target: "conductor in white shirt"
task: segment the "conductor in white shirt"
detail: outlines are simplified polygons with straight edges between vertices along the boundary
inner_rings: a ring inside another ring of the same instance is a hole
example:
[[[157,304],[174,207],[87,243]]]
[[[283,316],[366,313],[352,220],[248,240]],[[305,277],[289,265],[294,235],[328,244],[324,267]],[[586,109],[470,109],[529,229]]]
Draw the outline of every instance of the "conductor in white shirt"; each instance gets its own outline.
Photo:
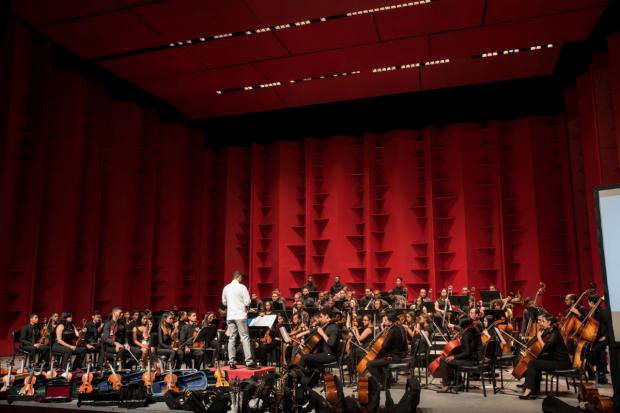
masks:
[[[237,335],[240,335],[240,339],[245,357],[245,361],[246,367],[252,369],[257,368],[252,356],[247,317],[247,308],[251,301],[249,293],[247,289],[241,282],[243,279],[243,274],[237,270],[233,274],[233,281],[224,287],[222,295],[222,304],[227,307],[227,326],[230,332],[228,344],[228,351],[229,359],[228,364],[230,369],[236,369],[236,343]]]

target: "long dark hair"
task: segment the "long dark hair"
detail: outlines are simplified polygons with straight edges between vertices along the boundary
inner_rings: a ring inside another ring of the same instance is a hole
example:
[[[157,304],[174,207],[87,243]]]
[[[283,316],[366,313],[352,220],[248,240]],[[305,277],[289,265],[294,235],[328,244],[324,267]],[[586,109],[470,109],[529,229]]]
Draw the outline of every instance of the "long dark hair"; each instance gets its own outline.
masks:
[[[59,322],[59,324],[64,324],[62,325],[67,326],[67,318],[72,318],[72,313],[68,312],[63,312],[60,317]]]

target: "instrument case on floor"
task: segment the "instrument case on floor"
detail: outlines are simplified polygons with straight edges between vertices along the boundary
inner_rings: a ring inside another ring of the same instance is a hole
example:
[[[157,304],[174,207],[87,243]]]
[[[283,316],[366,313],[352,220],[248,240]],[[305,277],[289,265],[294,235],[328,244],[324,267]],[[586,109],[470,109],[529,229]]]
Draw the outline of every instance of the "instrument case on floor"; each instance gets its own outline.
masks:
[[[72,391],[73,383],[62,378],[57,378],[48,381],[45,386],[45,392],[44,396],[39,401],[45,403],[60,402],[68,402],[72,400]]]
[[[201,371],[196,371],[196,372],[182,376],[178,376],[177,385],[183,393],[187,390],[200,391],[205,390],[209,387],[213,387],[216,383],[214,381],[210,381],[205,373]],[[166,377],[162,375],[161,380],[156,379],[151,388],[152,394],[155,400],[160,401],[164,401],[164,390],[166,389],[166,385],[162,378]]]

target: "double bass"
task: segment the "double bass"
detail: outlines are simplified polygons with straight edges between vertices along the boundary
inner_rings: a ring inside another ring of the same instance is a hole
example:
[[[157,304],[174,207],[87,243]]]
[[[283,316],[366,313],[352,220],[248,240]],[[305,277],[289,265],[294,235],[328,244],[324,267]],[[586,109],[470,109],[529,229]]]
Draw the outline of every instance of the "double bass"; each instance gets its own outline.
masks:
[[[578,327],[574,333],[570,336],[569,340],[574,339],[577,343],[573,359],[573,368],[580,368],[583,362],[581,356],[583,348],[586,343],[593,344],[596,340],[599,327],[599,322],[593,318],[594,312],[597,310],[604,298],[605,297],[601,296],[583,320],[578,322]]]
[[[524,331],[523,336],[529,339],[536,336],[538,331],[538,325],[534,319],[533,321],[533,317],[530,317],[527,325]],[[539,288],[536,293],[535,298],[534,296],[533,306],[536,307],[538,298],[544,294],[546,289],[545,283],[541,282],[539,284]]]
[[[583,291],[579,297],[571,307],[567,316],[565,317],[560,326],[560,332],[563,339],[566,344],[568,343],[570,337],[580,328],[582,321],[572,312],[580,303],[584,296],[594,293],[596,287],[594,283],[592,282],[587,290]]]

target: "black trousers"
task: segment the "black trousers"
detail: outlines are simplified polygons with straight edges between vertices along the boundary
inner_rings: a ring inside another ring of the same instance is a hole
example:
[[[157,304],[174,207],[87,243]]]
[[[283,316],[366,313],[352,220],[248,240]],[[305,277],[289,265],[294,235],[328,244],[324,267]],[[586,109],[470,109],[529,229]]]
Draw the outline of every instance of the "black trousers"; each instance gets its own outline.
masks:
[[[386,380],[388,372],[388,365],[393,361],[382,358],[377,358],[372,360],[367,363],[367,369],[370,375],[376,379],[381,385],[386,385]]]
[[[171,368],[177,369],[181,367],[181,365],[183,358],[183,354],[182,350],[178,350],[159,348],[157,350],[157,355],[167,357],[170,364]]]
[[[275,354],[279,346],[277,343],[273,342],[268,344],[266,343],[261,343],[256,351],[256,359],[260,361],[262,365],[267,365],[267,356],[272,353]],[[277,355],[273,357],[277,359],[274,361],[278,362]]]
[[[442,380],[442,385],[447,387],[454,378],[454,373],[458,367],[463,366],[473,366],[479,363],[474,360],[461,359],[461,360],[454,359],[447,363],[444,358],[440,359],[439,374]]]
[[[300,362],[300,367],[310,369],[319,369],[320,371],[322,365],[326,364],[331,363],[337,360],[337,357],[334,355],[326,353],[316,353],[310,354],[302,355]]]
[[[53,353],[61,355],[62,359],[60,367],[64,368],[70,361],[73,354],[77,355],[76,356],[72,366],[73,370],[83,367],[85,358],[87,353],[86,348],[82,347],[77,347],[74,351],[69,348],[62,345],[58,343],[54,343],[52,347],[52,351]]]
[[[537,394],[540,390],[540,384],[543,371],[547,371],[561,369],[567,369],[571,367],[571,363],[568,361],[565,362],[553,360],[535,359],[529,363],[525,378],[524,388],[528,389]]]
[[[38,348],[31,345],[22,345],[22,350],[29,352],[29,360],[32,365],[35,361],[36,354],[39,354],[39,363],[42,364],[48,360],[49,356],[50,347],[46,345],[40,345]]]
[[[604,354],[608,343],[607,339],[602,341],[598,341],[592,346],[589,357],[589,362],[590,366],[596,367],[596,371],[599,376],[605,376],[606,367],[604,358]]]

